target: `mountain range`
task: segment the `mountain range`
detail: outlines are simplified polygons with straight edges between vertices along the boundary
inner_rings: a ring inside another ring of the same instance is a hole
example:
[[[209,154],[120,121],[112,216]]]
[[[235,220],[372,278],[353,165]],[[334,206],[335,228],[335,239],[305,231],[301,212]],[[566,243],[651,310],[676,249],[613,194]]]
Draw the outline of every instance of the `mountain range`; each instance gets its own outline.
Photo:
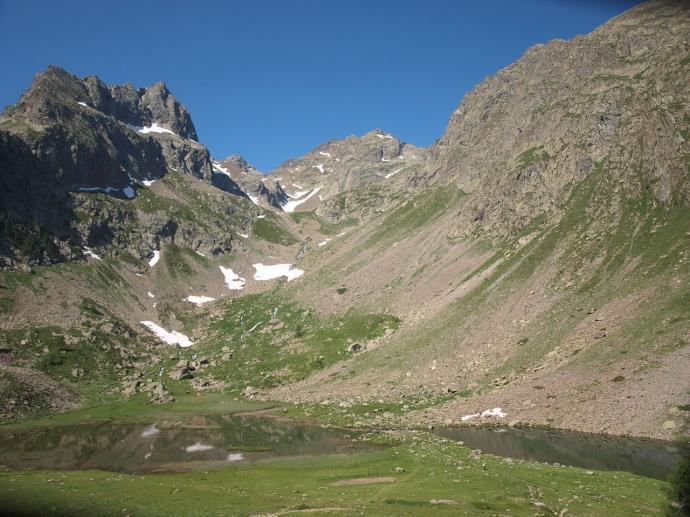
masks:
[[[191,115],[162,82],[146,88],[107,85],[95,76],[79,78],[56,66],[37,74],[28,90],[0,115],[0,415],[7,420],[134,396],[165,404],[186,390],[240,392],[246,397],[324,405],[357,423],[430,425],[494,421],[493,407],[510,423],[662,438],[687,434],[690,387],[690,100],[690,8],[683,2],[653,1],[631,9],[589,34],[530,47],[519,60],[476,85],[450,116],[445,133],[428,149],[406,143],[382,129],[327,142],[269,172],[260,172],[240,155],[215,158],[199,140]],[[364,404],[395,405],[396,411],[356,412]]]

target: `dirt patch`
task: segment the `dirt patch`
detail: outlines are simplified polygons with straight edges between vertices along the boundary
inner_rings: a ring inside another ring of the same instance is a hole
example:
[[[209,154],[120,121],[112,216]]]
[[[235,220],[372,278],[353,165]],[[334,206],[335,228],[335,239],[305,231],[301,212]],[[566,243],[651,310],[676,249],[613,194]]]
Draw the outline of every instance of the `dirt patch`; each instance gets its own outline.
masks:
[[[396,482],[396,478],[392,477],[371,477],[367,478],[357,478],[353,479],[341,480],[331,483],[331,486],[341,486],[364,485],[371,484],[388,483],[392,483]]]

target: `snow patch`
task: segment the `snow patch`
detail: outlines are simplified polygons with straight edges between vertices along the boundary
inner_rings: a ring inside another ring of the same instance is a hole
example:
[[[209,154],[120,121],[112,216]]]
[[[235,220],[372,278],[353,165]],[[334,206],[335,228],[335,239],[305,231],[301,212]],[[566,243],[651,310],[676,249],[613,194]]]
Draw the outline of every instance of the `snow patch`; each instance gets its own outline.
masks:
[[[327,152],[325,152],[319,151],[319,154],[323,156],[331,157],[331,154]]]
[[[205,257],[205,255],[197,250],[194,250],[196,254],[198,254],[200,256]]]
[[[323,175],[324,171],[324,164],[320,164],[318,165],[313,165],[312,168],[317,168]]]
[[[193,346],[193,342],[185,335],[176,331],[169,332],[155,323],[150,321],[139,321],[150,330],[160,339],[164,342],[171,345],[178,345],[184,348]]]
[[[238,232],[237,233],[239,236],[245,238],[243,239],[248,239],[249,237],[249,235],[247,234],[245,234]]]
[[[78,102],[78,104],[85,107],[90,107],[84,102]]]
[[[147,187],[149,187],[157,180],[153,179],[155,180],[142,180],[143,184]]]
[[[212,162],[212,169],[216,172],[224,174],[230,177],[230,173],[228,169],[224,167],[219,163],[217,162]]]
[[[259,198],[255,196],[249,195],[248,194],[249,199],[256,205],[258,206],[259,204]]]
[[[264,214],[259,214],[261,215],[257,215],[257,219],[262,219],[266,217],[266,215]]]
[[[393,176],[403,170],[401,167],[400,169],[394,170],[394,171],[390,173],[385,175],[384,177],[387,179]]]
[[[82,248],[83,253],[88,256],[94,259],[98,260],[102,260],[100,256],[93,252],[90,248],[86,246]]]
[[[150,425],[146,427],[145,427],[141,435],[142,438],[146,438],[154,436],[160,433],[160,432],[159,428],[158,430],[155,425]]]
[[[159,250],[155,250],[154,249],[152,258],[148,261],[149,266],[151,267],[155,266],[158,262],[160,258],[160,252]]]
[[[261,263],[257,263],[252,265],[256,270],[254,277],[255,280],[263,281],[275,279],[281,277],[286,277],[288,282],[289,282],[303,275],[304,271],[294,267],[292,264],[285,264],[265,265]]]
[[[204,444],[201,443],[201,442],[197,442],[192,445],[186,446],[185,451],[189,453],[192,452],[201,452],[213,449],[214,447],[215,446]]]
[[[303,198],[298,200],[290,201],[282,205],[283,211],[289,213],[294,212],[297,207],[305,202],[315,195],[320,191],[321,187],[318,187],[310,192],[307,196]]]
[[[148,297],[151,298],[155,298],[155,295],[151,292],[149,291],[147,294]]]
[[[227,461],[233,462],[238,461],[244,460],[245,456],[241,453],[229,453],[227,459]]]
[[[230,268],[226,268],[222,266],[218,266],[224,276],[225,282],[228,288],[232,290],[240,290],[244,288],[246,281],[237,274]]]
[[[491,417],[504,418],[507,414],[503,412],[502,411],[500,407],[496,407],[498,408],[488,409],[482,412],[481,416],[484,417]]]
[[[303,187],[299,185],[292,183],[293,187],[300,189],[304,188]]]
[[[201,296],[189,295],[183,300],[194,304],[197,306],[200,306],[204,304],[215,300],[215,298],[206,296]]]
[[[317,245],[320,247],[325,245],[329,242],[330,242],[331,239],[326,239],[323,241],[318,243]]]
[[[461,416],[460,420],[464,422],[471,420],[478,417],[492,417],[501,418],[505,417],[508,413],[504,413],[500,407],[495,408],[486,410],[481,413],[477,413]]]
[[[139,127],[134,127],[138,132],[142,134],[157,133],[163,133],[176,134],[171,130],[163,127],[154,122],[151,126]]]
[[[287,193],[288,197],[292,198],[293,199],[298,199],[305,195],[309,193],[311,191],[298,191],[293,194]]]

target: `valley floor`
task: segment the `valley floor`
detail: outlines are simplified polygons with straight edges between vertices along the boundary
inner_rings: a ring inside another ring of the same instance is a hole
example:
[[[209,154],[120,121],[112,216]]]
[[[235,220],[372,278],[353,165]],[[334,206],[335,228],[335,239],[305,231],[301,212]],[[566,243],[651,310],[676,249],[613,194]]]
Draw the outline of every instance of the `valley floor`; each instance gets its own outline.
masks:
[[[225,467],[203,466],[182,473],[128,474],[100,471],[0,470],[0,506],[15,515],[285,515],[307,513],[319,515],[592,515],[661,515],[665,507],[667,483],[622,472],[594,471],[497,457],[470,450],[462,444],[437,437],[425,431],[369,432],[358,439],[385,446],[373,451],[271,459]],[[224,395],[182,398],[176,408],[159,408],[133,402],[115,407],[87,409],[54,417],[5,426],[4,431],[102,419],[108,414],[117,421],[154,420],[163,416],[181,418],[193,417],[198,412],[234,412],[261,409],[257,404],[233,401]]]

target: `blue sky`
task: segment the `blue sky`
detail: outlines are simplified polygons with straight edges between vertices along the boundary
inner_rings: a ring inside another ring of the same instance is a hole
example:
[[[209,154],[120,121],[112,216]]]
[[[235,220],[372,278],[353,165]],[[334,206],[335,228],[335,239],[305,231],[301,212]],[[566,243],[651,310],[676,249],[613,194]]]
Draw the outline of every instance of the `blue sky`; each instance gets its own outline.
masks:
[[[561,0],[483,1],[306,0],[198,1],[119,0],[115,2],[76,0],[47,1],[27,0],[0,0],[0,56],[4,72],[0,87],[0,105],[12,104],[29,85],[34,73],[54,63],[81,77],[94,73],[109,83],[131,83],[141,87],[162,80],[191,112],[201,140],[217,159],[237,152],[266,172],[285,160],[300,155],[324,141],[381,128],[409,142],[426,146],[442,135],[448,119],[464,94],[488,75],[518,59],[532,44],[588,32],[637,3],[632,1]]]

